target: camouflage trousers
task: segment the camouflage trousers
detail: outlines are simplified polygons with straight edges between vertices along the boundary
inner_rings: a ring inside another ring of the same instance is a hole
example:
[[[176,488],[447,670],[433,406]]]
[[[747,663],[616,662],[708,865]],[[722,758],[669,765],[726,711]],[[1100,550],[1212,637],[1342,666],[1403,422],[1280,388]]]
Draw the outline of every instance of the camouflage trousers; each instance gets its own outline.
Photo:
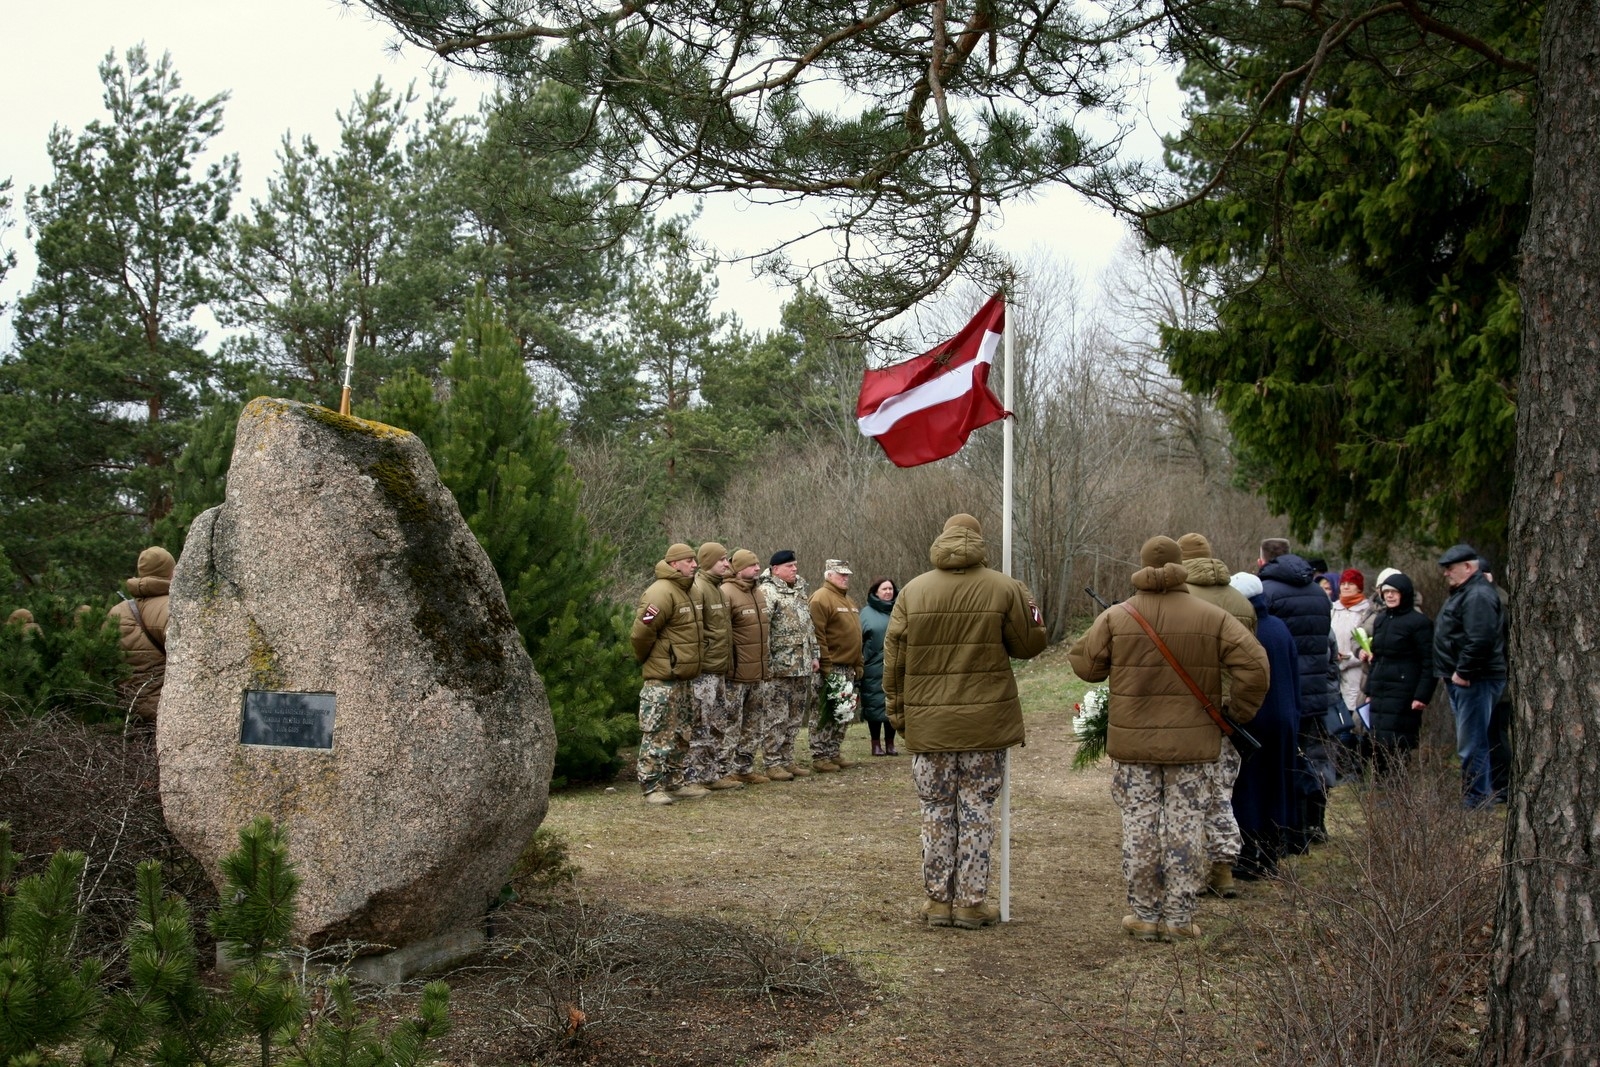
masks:
[[[1207,765],[1212,789],[1205,818],[1207,857],[1209,863],[1227,862],[1231,864],[1238,859],[1242,849],[1242,838],[1232,803],[1233,788],[1242,767],[1242,758],[1232,741],[1224,737],[1221,742],[1221,753],[1218,760]]]
[[[823,678],[821,708],[815,724],[810,731],[809,746],[813,761],[834,759],[840,755],[841,746],[849,726],[858,716],[860,701],[852,669],[835,668],[829,670]]]
[[[637,759],[637,774],[643,792],[647,794],[660,789],[674,790],[684,782],[684,762],[689,748],[692,713],[690,684],[687,680],[670,682],[646,680],[641,688],[639,711],[641,737]]]
[[[1002,785],[1006,750],[924,753],[913,754],[911,774],[921,802],[921,834],[925,890],[928,898],[962,907],[975,907],[983,902],[987,891],[991,849],[995,832],[993,809]]]
[[[727,738],[728,748],[718,753],[719,766],[725,766],[728,772],[736,775],[753,773],[757,751],[761,751],[764,735],[764,690],[766,683],[729,681],[727,685],[728,699],[733,708],[734,727]]]
[[[814,690],[812,675],[777,677],[763,683],[764,707],[762,717],[764,728],[762,743],[765,753],[765,763],[767,767],[793,765],[795,741],[799,729],[812,707]]]
[[[715,781],[731,773],[727,761],[718,758],[725,746],[730,751],[737,732],[736,711],[730,700],[725,676],[718,674],[702,674],[690,681],[693,718],[685,775],[686,781],[704,783]]]
[[[1123,814],[1122,865],[1130,907],[1138,920],[1183,925],[1193,920],[1196,896],[1206,883],[1205,819],[1212,792],[1208,763],[1170,765],[1113,762],[1112,795]]]

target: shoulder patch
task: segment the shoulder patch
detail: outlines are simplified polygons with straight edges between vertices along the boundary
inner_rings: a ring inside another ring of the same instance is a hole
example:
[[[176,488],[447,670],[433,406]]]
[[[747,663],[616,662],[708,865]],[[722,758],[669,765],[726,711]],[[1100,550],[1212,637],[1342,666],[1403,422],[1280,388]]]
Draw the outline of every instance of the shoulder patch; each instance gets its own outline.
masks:
[[[1033,625],[1038,626],[1043,626],[1042,613],[1035,602],[1029,600],[1029,607],[1030,614]]]
[[[647,624],[652,623],[659,613],[659,609],[653,604],[647,603],[640,618],[640,621]]]

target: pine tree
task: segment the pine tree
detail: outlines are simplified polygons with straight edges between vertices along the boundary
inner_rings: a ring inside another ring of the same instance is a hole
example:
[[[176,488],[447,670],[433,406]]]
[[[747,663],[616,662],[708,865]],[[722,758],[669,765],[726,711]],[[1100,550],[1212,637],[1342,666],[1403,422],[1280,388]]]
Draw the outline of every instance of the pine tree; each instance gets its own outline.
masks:
[[[591,538],[577,504],[578,486],[561,443],[562,424],[555,410],[539,405],[512,333],[499,312],[482,297],[470,307],[461,336],[445,368],[448,396],[440,402],[420,374],[400,375],[380,389],[380,420],[414,430],[429,446],[441,476],[500,577],[511,612],[549,696],[557,734],[556,779],[594,778],[612,769],[616,747],[632,735],[633,717],[626,713],[637,681],[626,636],[626,616],[601,595],[612,548]]]
[[[201,159],[221,125],[223,95],[200,101],[184,93],[167,56],[152,64],[138,46],[120,63],[110,54],[100,67],[107,118],[92,122],[76,137],[58,126],[48,141],[55,178],[27,196],[39,263],[36,283],[18,304],[16,352],[0,361],[0,468],[0,537],[14,566],[30,581],[54,561],[68,573],[105,586],[115,581],[172,506],[172,471],[203,387],[218,371],[191,316],[218,293],[209,260],[224,239],[222,226],[238,176],[232,156],[202,168]]]

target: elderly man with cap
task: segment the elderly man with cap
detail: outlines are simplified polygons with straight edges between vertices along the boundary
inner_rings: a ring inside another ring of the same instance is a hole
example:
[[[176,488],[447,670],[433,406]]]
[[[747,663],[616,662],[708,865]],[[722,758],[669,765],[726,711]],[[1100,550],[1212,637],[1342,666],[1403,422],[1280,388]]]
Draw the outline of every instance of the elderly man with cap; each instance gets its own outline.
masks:
[[[854,762],[841,755],[842,743],[850,723],[854,721],[859,710],[859,694],[856,688],[863,664],[859,607],[847,596],[852,571],[846,560],[830,559],[825,562],[823,585],[810,597],[809,608],[818,643],[820,675],[823,692],[822,706],[815,725],[809,733],[813,770],[820,773],[834,772],[853,766]]]
[[[1434,673],[1444,680],[1455,721],[1462,776],[1464,802],[1469,809],[1492,804],[1496,799],[1491,779],[1489,731],[1492,708],[1506,684],[1503,602],[1480,568],[1479,554],[1471,545],[1457,544],[1448,549],[1438,560],[1450,592],[1436,619],[1434,630]]]
[[[1134,595],[1101,614],[1068,653],[1073,670],[1087,682],[1111,679],[1107,752],[1113,761],[1112,794],[1123,814],[1123,872],[1132,913],[1122,919],[1123,930],[1140,941],[1200,936],[1193,914],[1206,874],[1205,816],[1211,796],[1210,767],[1219,758],[1223,733],[1190,686],[1195,685],[1213,707],[1221,705],[1223,673],[1230,677],[1229,709],[1238,723],[1252,719],[1268,690],[1268,656],[1246,627],[1229,613],[1190,595],[1178,543],[1159,535],[1141,546],[1141,568],[1132,575]]]
[[[766,606],[769,636],[768,681],[764,687],[766,734],[763,740],[767,776],[775,782],[810,776],[811,770],[795,763],[794,748],[799,728],[813,704],[815,680],[820,664],[815,628],[810,615],[806,583],[799,575],[795,551],[786,549],[775,552],[758,584]]]
[[[1242,757],[1230,739],[1222,738],[1219,758],[1211,767],[1212,794],[1206,817],[1206,832],[1208,859],[1208,887],[1219,896],[1234,897],[1238,892],[1233,879],[1233,868],[1243,849],[1243,840],[1233,804],[1233,788],[1242,767]],[[1187,587],[1191,595],[1221,608],[1236,618],[1254,635],[1256,628],[1256,613],[1249,600],[1231,586],[1231,573],[1223,561],[1215,557],[1208,538],[1196,531],[1179,537],[1178,543],[1187,577]],[[1222,680],[1224,705],[1229,699],[1229,677],[1225,674]]]
[[[1040,612],[1023,584],[986,566],[986,547],[978,520],[967,513],[951,516],[929,550],[933,568],[911,580],[895,599],[885,636],[883,683],[889,722],[901,733],[912,758],[912,775],[920,800],[925,900],[921,915],[930,926],[976,929],[997,921],[998,909],[986,903],[994,825],[993,809],[1002,784],[1007,750],[1024,740],[1024,725],[1011,659],[1030,659],[1045,649],[1048,638]]]
[[[718,767],[726,769],[743,784],[765,784],[773,780],[755,769],[755,756],[763,741],[764,687],[768,669],[769,627],[763,592],[755,584],[761,569],[757,555],[742,547],[733,552],[730,562],[733,574],[721,586],[728,606],[731,637],[732,665],[727,684],[728,703],[732,709],[733,725],[723,740],[724,747],[717,752]]]
[[[653,804],[672,804],[676,795],[684,798],[706,794],[705,787],[684,785],[684,764],[688,750],[693,712],[690,684],[699,674],[704,639],[690,592],[698,565],[694,550],[684,543],[673,543],[655,567],[655,579],[641,597],[629,638],[643,674],[639,711],[641,737],[637,760],[637,772],[645,802]]]
[[[138,558],[135,578],[127,580],[125,598],[108,611],[108,620],[115,622],[119,630],[119,647],[133,674],[119,686],[120,703],[146,722],[155,722],[164,681],[170,582],[175,569],[175,560],[166,549],[154,545],[141,552]]]
[[[731,624],[723,585],[732,568],[725,546],[710,540],[702,545],[697,554],[698,569],[690,591],[701,626],[703,642],[700,674],[690,683],[694,718],[685,777],[688,783],[716,790],[740,788],[745,784],[734,777],[730,766],[719,764],[718,754],[725,746],[731,751],[730,733],[734,732],[734,710],[728,701],[727,678],[732,666]]]

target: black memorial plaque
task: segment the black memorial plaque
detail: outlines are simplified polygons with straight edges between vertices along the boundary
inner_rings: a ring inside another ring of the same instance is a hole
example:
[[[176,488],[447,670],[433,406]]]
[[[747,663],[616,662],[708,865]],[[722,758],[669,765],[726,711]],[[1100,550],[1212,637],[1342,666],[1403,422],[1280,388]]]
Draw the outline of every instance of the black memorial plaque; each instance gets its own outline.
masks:
[[[336,694],[330,692],[301,692],[244,690],[240,741],[242,745],[286,747],[332,750]]]

